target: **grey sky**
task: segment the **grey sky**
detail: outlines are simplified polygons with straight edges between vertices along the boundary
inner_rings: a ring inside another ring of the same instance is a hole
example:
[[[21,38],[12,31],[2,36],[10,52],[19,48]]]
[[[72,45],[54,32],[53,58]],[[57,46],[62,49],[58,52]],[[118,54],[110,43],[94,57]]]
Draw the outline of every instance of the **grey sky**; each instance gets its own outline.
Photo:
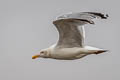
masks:
[[[119,10],[120,5],[120,1],[118,0],[0,0],[0,80],[120,80],[120,60],[119,56],[120,56],[118,47],[119,49],[119,44],[120,24],[119,20],[120,16],[120,8]],[[65,13],[72,12],[82,12],[85,11],[93,11],[97,12],[108,13],[110,17],[106,20],[96,20],[96,25],[86,25],[85,30],[86,28],[86,44],[92,46],[100,48],[111,50],[107,53],[106,53],[98,55],[91,55],[84,58],[78,60],[68,61],[62,61],[50,59],[40,59],[32,60],[32,55],[39,53],[40,49],[48,47],[54,43],[58,40],[58,34],[55,27],[53,26],[52,21],[58,16]]]

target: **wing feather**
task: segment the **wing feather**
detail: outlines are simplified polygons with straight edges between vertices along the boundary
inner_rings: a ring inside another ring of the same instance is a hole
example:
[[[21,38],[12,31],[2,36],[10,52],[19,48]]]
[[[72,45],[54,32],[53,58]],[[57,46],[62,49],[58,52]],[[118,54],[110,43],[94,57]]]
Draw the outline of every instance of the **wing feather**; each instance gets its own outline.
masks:
[[[94,24],[94,21],[93,23],[92,19],[97,18],[105,19],[109,16],[107,15],[105,15],[101,13],[89,12],[82,12],[80,13],[66,14],[59,17],[58,18],[57,20],[53,21],[53,23],[56,27],[59,33],[59,40],[56,46],[56,47],[61,48],[65,48],[80,47],[84,47],[84,43],[85,33],[83,25],[90,23],[88,24]],[[80,28],[77,27],[80,26]]]

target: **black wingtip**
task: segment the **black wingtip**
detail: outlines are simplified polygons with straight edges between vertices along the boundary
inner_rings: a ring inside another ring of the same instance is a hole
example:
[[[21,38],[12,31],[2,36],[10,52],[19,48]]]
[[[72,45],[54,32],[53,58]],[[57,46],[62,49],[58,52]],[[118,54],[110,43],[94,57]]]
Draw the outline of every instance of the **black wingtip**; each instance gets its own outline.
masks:
[[[101,18],[106,19],[110,16],[107,14],[106,15],[102,14],[103,16]]]
[[[109,18],[108,14],[104,14],[95,12],[84,12],[87,13],[91,14],[101,17],[103,19],[107,19],[108,16]]]
[[[106,13],[106,17],[109,17],[108,13],[107,15]]]
[[[105,15],[101,13],[90,13],[98,16],[99,16],[103,19],[107,19],[108,15],[109,14],[105,14]]]

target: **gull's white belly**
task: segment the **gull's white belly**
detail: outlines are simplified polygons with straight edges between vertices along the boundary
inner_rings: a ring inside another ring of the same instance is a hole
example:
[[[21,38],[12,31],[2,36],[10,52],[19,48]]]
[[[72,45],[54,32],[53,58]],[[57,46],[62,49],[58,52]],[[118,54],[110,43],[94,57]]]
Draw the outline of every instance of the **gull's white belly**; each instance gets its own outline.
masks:
[[[51,52],[51,57],[57,59],[68,59],[66,60],[70,59],[68,60],[73,59],[77,59],[87,55],[89,54],[84,54],[85,51],[84,50],[86,49],[82,48],[78,48],[74,47],[76,48],[66,48],[60,49],[56,49]]]

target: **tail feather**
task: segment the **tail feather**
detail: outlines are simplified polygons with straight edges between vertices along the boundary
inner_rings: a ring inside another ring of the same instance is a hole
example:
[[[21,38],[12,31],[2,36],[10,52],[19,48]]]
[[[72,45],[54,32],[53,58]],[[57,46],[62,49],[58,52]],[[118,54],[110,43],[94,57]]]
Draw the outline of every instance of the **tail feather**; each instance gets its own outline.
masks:
[[[93,53],[98,54],[109,51],[107,50],[100,50],[96,51]]]

